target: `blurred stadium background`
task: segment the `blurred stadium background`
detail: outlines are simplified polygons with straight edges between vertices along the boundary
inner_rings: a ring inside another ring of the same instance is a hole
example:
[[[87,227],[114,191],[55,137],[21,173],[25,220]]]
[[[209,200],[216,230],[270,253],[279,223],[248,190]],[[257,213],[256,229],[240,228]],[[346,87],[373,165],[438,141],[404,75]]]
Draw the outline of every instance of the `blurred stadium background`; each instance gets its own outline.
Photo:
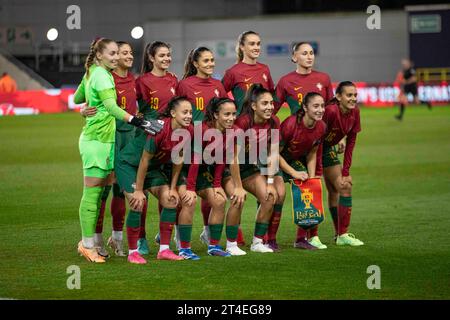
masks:
[[[412,58],[419,75],[420,87],[419,92],[420,98],[444,105],[449,102],[450,50],[450,5],[434,1],[343,1],[259,0],[242,1],[238,0],[178,0],[156,1],[132,0],[126,2],[115,0],[104,1],[0,0],[0,73],[7,72],[17,81],[19,90],[66,89],[62,91],[49,91],[0,96],[1,114],[22,114],[65,111],[76,108],[71,101],[71,94],[83,75],[83,66],[91,41],[97,37],[106,37],[131,43],[135,52],[134,73],[139,73],[143,48],[146,43],[156,40],[166,41],[173,46],[172,71],[181,77],[185,58],[189,50],[204,44],[214,50],[217,62],[214,76],[220,79],[226,69],[235,62],[235,43],[238,35],[245,30],[254,30],[260,33],[263,43],[260,61],[269,65],[275,81],[294,68],[290,60],[290,46],[297,41],[310,41],[316,50],[316,69],[329,73],[333,82],[351,80],[358,83],[360,101],[367,106],[391,106],[397,98],[399,88],[395,81],[401,58]],[[371,14],[365,11],[372,4],[381,8],[381,28],[369,30],[366,23]],[[79,29],[69,29],[69,24],[74,22],[76,11],[71,5],[79,6]],[[131,32],[136,27],[142,27],[143,33],[140,38],[133,38]],[[57,29],[57,38],[52,41],[48,39],[50,29]]]

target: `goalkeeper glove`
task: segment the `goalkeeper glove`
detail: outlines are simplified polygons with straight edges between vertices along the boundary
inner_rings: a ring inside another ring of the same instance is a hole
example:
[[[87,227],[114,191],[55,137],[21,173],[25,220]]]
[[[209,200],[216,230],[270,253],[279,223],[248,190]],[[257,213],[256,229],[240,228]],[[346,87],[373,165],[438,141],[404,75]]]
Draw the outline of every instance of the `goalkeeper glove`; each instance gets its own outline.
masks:
[[[160,120],[152,120],[154,119],[148,120],[144,120],[144,119],[133,116],[129,121],[129,123],[144,130],[146,132],[152,135],[155,135],[161,131],[163,127],[164,123],[164,121]]]

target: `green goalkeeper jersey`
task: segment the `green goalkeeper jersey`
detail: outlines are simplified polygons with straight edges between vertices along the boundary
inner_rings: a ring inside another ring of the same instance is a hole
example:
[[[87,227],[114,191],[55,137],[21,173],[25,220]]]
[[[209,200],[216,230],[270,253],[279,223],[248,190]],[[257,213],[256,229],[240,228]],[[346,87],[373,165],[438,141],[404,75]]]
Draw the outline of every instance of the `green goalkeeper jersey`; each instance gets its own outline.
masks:
[[[85,73],[80,86],[84,87],[85,100],[88,106],[95,107],[97,108],[97,113],[91,117],[86,117],[86,123],[82,131],[82,140],[96,140],[105,143],[115,143],[115,133],[116,125],[114,116],[109,113],[103,103],[103,101],[110,98],[117,100],[114,81],[111,73],[102,67],[92,65],[89,70],[89,77],[87,78]]]

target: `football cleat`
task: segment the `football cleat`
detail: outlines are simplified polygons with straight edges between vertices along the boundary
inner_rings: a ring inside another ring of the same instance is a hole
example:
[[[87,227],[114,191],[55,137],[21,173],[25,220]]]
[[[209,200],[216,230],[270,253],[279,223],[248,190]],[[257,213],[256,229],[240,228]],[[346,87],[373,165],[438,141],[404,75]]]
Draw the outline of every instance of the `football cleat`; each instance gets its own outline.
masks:
[[[107,242],[108,246],[110,246],[113,250],[116,256],[126,256],[125,252],[123,250],[122,240],[116,240],[111,237],[110,237]]]
[[[138,250],[139,254],[143,255],[147,255],[149,254],[149,250],[148,243],[146,238],[140,238],[138,241]]]
[[[336,240],[336,245],[342,246],[344,245],[357,246],[361,246],[365,244],[360,240],[356,238],[354,234],[348,233],[344,233],[346,234],[339,235]]]
[[[184,260],[184,258],[175,254],[170,249],[166,249],[162,251],[160,251],[158,252],[157,257],[158,260]]]
[[[193,252],[192,251],[190,248],[181,248],[179,251],[179,256],[186,260],[200,260],[200,257]]]
[[[231,255],[231,254],[227,252],[222,250],[222,248],[218,245],[208,245],[208,255],[213,256],[230,257]]]
[[[327,246],[322,243],[321,242],[318,236],[311,237],[308,241],[310,244],[318,249],[327,249]]]
[[[106,262],[104,257],[100,256],[95,248],[88,249],[83,246],[82,242],[81,240],[78,244],[78,249],[77,247],[78,253],[82,256],[83,256],[90,262],[100,263],[104,263]]]
[[[247,253],[241,249],[236,245],[237,246],[231,246],[226,248],[226,252],[230,253],[233,256],[239,256],[246,255]]]
[[[297,240],[294,244],[294,248],[300,249],[311,250],[316,250],[317,248],[309,243],[306,239],[297,239]]]
[[[147,262],[139,253],[138,251],[135,251],[128,255],[128,262],[135,264],[146,264]]]
[[[262,239],[258,239],[258,240],[252,242],[250,249],[252,252],[265,253],[273,253],[274,251],[270,248],[264,245]]]

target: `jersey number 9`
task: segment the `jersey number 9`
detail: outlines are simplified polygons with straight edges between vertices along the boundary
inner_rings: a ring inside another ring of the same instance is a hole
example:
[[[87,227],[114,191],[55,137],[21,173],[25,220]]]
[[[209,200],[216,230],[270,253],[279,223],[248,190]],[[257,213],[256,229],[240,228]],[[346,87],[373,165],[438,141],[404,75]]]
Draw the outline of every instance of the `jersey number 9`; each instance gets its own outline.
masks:
[[[301,105],[303,100],[303,94],[301,93],[300,92],[297,96],[299,105]]]
[[[126,98],[124,95],[121,99],[121,105],[120,107],[125,110],[126,108]]]

